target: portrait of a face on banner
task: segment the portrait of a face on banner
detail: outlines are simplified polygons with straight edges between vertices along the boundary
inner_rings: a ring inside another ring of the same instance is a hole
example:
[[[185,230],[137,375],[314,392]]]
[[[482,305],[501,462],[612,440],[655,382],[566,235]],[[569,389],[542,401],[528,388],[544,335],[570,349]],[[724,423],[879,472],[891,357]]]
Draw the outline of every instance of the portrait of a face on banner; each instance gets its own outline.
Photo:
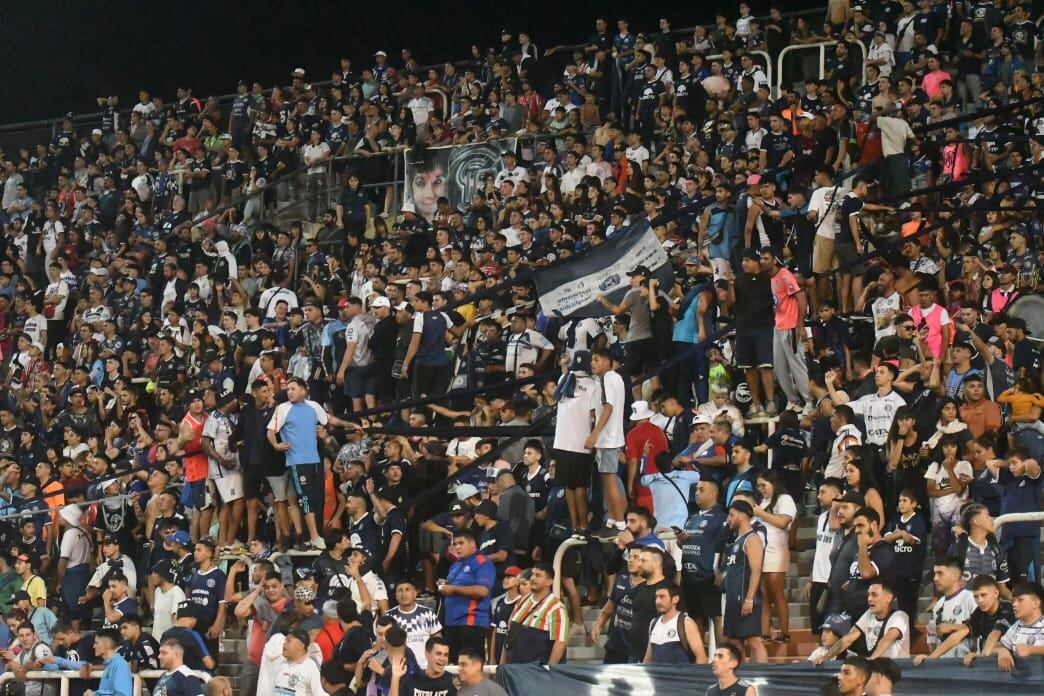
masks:
[[[484,192],[486,175],[494,176],[503,169],[502,154],[507,151],[517,151],[517,138],[499,140],[454,147],[414,148],[405,152],[403,205],[412,204],[417,214],[430,221],[434,219],[440,197],[447,197],[451,209],[465,209],[472,205],[475,194]]]

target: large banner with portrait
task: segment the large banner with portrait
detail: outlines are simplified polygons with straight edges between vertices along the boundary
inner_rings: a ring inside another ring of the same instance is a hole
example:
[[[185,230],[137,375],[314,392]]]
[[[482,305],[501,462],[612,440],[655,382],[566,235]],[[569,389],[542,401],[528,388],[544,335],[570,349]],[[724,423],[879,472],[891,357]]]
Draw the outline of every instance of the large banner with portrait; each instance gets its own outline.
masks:
[[[508,151],[515,152],[518,145],[517,138],[507,138],[480,143],[453,146],[413,149],[405,151],[405,174],[403,204],[412,204],[418,214],[430,221],[434,218],[439,197],[446,196],[452,209],[463,209],[471,205],[474,194],[484,189],[484,180],[487,174],[495,175],[503,169],[502,154]]]

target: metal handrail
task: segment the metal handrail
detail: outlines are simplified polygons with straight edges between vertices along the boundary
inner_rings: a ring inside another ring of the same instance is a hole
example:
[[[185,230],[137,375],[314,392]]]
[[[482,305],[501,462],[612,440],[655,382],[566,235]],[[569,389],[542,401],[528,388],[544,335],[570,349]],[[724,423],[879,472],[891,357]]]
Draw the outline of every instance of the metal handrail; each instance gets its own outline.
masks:
[[[789,52],[812,48],[819,48],[819,65],[818,76],[819,80],[824,76],[826,63],[826,47],[835,46],[840,42],[835,40],[812,43],[789,45],[783,48],[777,57],[777,69],[775,89],[775,96],[782,94],[783,70],[783,59]],[[866,45],[857,38],[854,43],[858,45],[862,53],[861,67],[859,78],[861,84],[865,84],[865,71],[868,52]]]

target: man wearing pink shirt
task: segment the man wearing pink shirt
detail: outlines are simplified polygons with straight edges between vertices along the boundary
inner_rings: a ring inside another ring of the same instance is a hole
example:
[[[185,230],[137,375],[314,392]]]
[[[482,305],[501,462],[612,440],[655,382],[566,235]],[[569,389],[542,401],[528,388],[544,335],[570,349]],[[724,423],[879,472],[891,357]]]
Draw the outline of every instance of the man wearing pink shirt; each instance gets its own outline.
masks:
[[[940,58],[935,54],[931,54],[927,56],[927,69],[922,81],[922,88],[931,100],[937,98],[941,92],[940,83],[945,80],[952,80],[950,74],[941,69]]]
[[[775,311],[775,321],[773,337],[773,359],[775,374],[788,400],[788,409],[805,413],[811,412],[813,406],[809,388],[807,369],[804,353],[804,319],[806,315],[807,301],[803,286],[799,283],[791,271],[781,266],[781,254],[766,246],[761,252],[761,265],[763,270],[769,273]]]

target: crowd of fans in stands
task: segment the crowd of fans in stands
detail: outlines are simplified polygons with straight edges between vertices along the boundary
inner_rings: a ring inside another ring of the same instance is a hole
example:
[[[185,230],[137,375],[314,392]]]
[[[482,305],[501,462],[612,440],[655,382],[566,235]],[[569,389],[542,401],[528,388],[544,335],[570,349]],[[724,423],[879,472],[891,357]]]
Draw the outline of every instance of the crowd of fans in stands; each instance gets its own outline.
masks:
[[[169,104],[143,90],[130,112],[106,96],[100,121],[85,130],[67,117],[50,141],[3,154],[0,254],[0,597],[2,658],[30,696],[53,696],[57,682],[24,677],[28,671],[105,667],[96,695],[128,694],[133,672],[161,669],[153,694],[194,696],[203,690],[195,671],[217,673],[221,638],[245,626],[247,671],[237,687],[262,694],[501,694],[484,665],[564,661],[569,645],[603,644],[606,663],[711,663],[721,694],[754,694],[734,671],[790,643],[799,518],[815,520],[815,555],[800,584],[819,645],[809,661],[845,660],[834,687],[842,694],[889,694],[923,627],[929,651],[916,659],[992,659],[1002,670],[1044,650],[1039,521],[1010,521],[995,535],[998,515],[1038,511],[1044,437],[1040,346],[1031,335],[1044,253],[1044,95],[1038,2],[834,1],[819,15],[755,17],[748,3],[689,34],[674,34],[667,18],[647,34],[600,18],[582,46],[538,50],[527,33],[504,31],[499,47],[424,71],[407,49],[396,62],[380,51],[360,69],[345,57],[321,86],[297,68],[288,87],[242,81],[232,101],[200,100],[184,87]],[[602,298],[604,318],[563,317],[541,312],[532,273],[647,226],[668,254],[673,283],[638,265],[625,292]],[[454,209],[445,197],[397,208],[378,159],[424,157],[425,148],[525,135],[472,201]],[[784,46],[829,42],[824,76],[798,52],[784,58],[779,95],[767,76]],[[310,203],[305,220],[289,222],[279,212],[300,199]],[[335,207],[321,209],[318,191],[343,182]],[[205,687],[216,696],[231,692],[220,676]],[[602,608],[594,624],[582,620],[585,605]]]

